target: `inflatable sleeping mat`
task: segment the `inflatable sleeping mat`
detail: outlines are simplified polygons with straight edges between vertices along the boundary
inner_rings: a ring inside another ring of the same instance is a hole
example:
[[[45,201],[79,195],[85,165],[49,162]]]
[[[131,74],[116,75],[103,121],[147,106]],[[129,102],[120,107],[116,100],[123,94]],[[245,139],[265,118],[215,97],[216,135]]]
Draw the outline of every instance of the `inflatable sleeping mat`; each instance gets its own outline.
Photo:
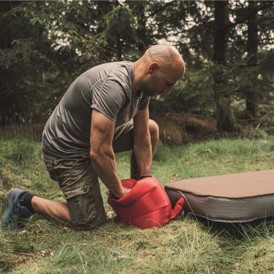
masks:
[[[206,218],[210,220],[221,222],[247,222],[266,217],[274,216],[274,170],[259,171],[223,175],[197,178],[180,180],[169,183],[165,186],[166,191],[173,205],[179,197],[181,194],[185,199],[185,207],[184,209],[186,213],[192,213],[197,216]]]

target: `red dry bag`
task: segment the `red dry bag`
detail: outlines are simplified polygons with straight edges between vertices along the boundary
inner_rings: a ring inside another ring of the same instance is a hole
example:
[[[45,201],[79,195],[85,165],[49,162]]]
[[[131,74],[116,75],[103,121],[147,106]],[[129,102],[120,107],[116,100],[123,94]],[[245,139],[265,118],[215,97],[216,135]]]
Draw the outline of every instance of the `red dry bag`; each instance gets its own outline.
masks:
[[[132,190],[119,199],[115,199],[110,196],[109,195],[108,202],[112,207],[117,215],[118,219],[123,223],[131,225],[140,228],[145,228],[158,227],[162,226],[179,215],[183,208],[185,202],[182,196],[178,199],[173,209],[171,203],[167,194],[157,178],[153,177],[147,177],[139,181],[132,179],[128,179],[122,180],[122,185]]]

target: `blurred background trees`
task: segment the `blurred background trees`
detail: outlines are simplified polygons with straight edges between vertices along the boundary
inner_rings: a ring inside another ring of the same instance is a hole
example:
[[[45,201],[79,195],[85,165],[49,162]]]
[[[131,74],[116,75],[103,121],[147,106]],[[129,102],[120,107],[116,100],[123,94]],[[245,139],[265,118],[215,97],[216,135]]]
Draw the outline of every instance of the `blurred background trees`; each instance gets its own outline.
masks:
[[[123,60],[135,61],[145,50],[151,44],[167,42],[176,46],[183,56],[187,64],[185,79],[178,84],[171,96],[164,98],[156,97],[170,112],[183,112],[213,117],[217,119],[217,126],[220,131],[235,131],[243,124],[252,124],[268,120],[273,114],[274,76],[274,6],[272,1],[76,1],[66,0],[64,1],[0,1],[0,121],[2,125],[17,122],[40,122],[44,123],[71,82],[80,74],[92,66],[104,62]]]

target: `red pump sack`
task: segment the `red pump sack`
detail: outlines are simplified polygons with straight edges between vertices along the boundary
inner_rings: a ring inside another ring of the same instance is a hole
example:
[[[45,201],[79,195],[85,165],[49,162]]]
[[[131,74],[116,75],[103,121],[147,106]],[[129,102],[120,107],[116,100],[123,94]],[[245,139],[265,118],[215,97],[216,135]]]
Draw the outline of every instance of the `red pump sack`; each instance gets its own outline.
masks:
[[[122,186],[132,189],[130,191],[119,199],[112,198],[110,195],[108,198],[108,202],[114,210],[119,220],[123,223],[135,226],[135,227],[142,228],[160,227],[176,217],[181,213],[185,202],[182,196],[178,199],[173,209],[169,198],[163,187],[156,177],[147,177],[139,181],[132,179],[128,179],[122,180]]]

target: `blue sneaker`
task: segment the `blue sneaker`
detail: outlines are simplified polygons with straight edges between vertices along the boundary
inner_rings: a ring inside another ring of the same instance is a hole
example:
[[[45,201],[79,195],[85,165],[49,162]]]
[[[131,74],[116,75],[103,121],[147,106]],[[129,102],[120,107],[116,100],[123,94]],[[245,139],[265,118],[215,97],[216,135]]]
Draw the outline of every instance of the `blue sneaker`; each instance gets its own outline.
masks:
[[[9,191],[9,192],[7,196],[6,205],[6,210],[2,218],[2,228],[6,230],[12,230],[23,227],[25,222],[29,219],[32,214],[25,206],[21,206],[19,202],[20,198],[27,192],[20,189],[14,188]]]

